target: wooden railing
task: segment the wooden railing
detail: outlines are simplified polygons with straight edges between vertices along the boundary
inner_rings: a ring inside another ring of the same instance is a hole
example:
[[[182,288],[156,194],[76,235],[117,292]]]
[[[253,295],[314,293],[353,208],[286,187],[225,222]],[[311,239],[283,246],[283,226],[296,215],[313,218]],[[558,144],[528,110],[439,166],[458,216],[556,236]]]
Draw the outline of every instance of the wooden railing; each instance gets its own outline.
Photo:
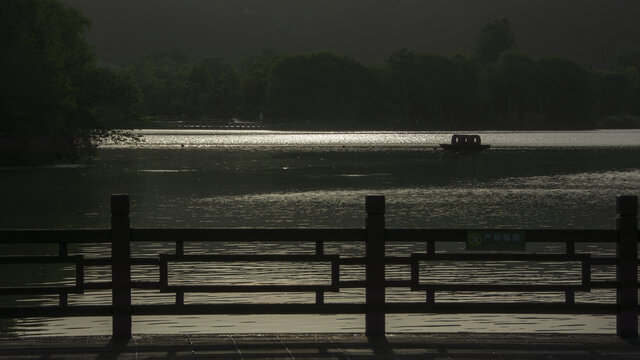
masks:
[[[385,314],[402,313],[436,313],[616,314],[617,335],[624,337],[637,337],[638,333],[638,205],[636,196],[617,197],[617,230],[512,230],[522,233],[528,243],[564,243],[564,252],[552,254],[477,252],[444,253],[436,248],[438,243],[466,243],[468,234],[466,229],[386,229],[385,224],[385,200],[383,196],[367,196],[365,229],[136,229],[130,227],[128,195],[113,195],[111,199],[111,229],[95,230],[0,230],[0,244],[58,244],[57,255],[35,256],[0,256],[2,264],[74,264],[76,277],[74,286],[0,287],[0,296],[53,294],[59,296],[58,306],[0,306],[0,318],[87,316],[112,316],[112,336],[120,338],[130,338],[132,316],[151,315],[216,314],[365,314],[365,333],[370,336],[385,335]],[[176,262],[273,262],[322,262],[331,264],[331,282],[325,285],[169,285],[168,264]],[[420,282],[420,263],[427,261],[474,261],[579,262],[581,266],[581,284],[434,284]],[[185,254],[184,243],[193,242],[276,242],[315,243],[315,253],[306,255],[257,255]],[[315,303],[185,304],[184,297],[186,293],[231,293],[236,292],[315,292]],[[437,301],[437,293],[459,291],[504,292],[564,292],[564,302],[472,303]],[[112,305],[69,305],[67,296],[95,290],[112,290]],[[131,304],[132,289],[150,289],[176,295],[174,304]],[[175,244],[175,251],[151,257],[132,257],[130,245],[139,242],[171,242]],[[349,288],[365,288],[365,303],[325,303],[325,293]],[[69,255],[69,244],[111,244],[111,257],[87,258],[82,255]],[[358,257],[325,254],[324,247],[327,242],[365,243],[365,255]],[[616,303],[575,302],[575,292],[588,292],[594,289],[612,289],[616,291]],[[405,256],[386,256],[385,245],[396,242],[417,242],[425,244],[426,251]],[[616,243],[616,257],[593,256],[589,253],[576,252],[576,243]],[[426,294],[423,302],[390,302],[385,300],[385,289],[402,288]],[[150,265],[159,267],[158,281],[131,281],[131,266]],[[112,281],[85,281],[85,269],[89,267],[111,265]],[[593,265],[616,265],[616,281],[595,281],[590,278]],[[365,265],[366,271],[365,280],[340,280],[340,268],[345,265]],[[404,264],[411,268],[409,280],[386,280],[385,265]]]

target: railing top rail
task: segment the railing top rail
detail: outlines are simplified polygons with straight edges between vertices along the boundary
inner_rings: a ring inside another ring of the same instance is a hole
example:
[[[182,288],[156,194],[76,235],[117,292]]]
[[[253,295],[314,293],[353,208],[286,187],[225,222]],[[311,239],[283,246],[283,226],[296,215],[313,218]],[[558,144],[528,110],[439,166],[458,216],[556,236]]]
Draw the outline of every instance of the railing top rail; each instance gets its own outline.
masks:
[[[13,229],[11,230],[0,230],[0,244],[17,244],[15,243],[25,244],[70,243],[111,243],[110,229],[84,229],[62,230],[51,230]]]
[[[176,228],[138,228],[132,230],[132,241],[140,242],[151,241],[174,241],[179,240],[186,241],[219,242],[223,241],[236,242],[261,241],[270,242],[311,242],[315,241],[340,242],[365,242],[365,230],[350,228],[213,228],[206,229]],[[110,229],[37,230],[27,229],[11,229],[9,230],[0,230],[0,244],[19,243],[106,243],[110,241]],[[505,230],[524,231],[527,242],[533,243],[540,242],[586,242],[615,243],[618,239],[616,230],[602,229],[500,229]],[[392,242],[421,242],[425,241],[448,242],[465,242],[468,229],[386,229],[387,241]]]
[[[531,243],[544,242],[596,242],[605,243],[610,242],[615,243],[618,239],[616,230],[602,229],[505,229],[498,230],[505,230],[522,231],[525,233],[526,241]],[[467,238],[467,229],[387,229],[387,241],[392,242],[412,242],[416,241],[455,242],[465,242]]]

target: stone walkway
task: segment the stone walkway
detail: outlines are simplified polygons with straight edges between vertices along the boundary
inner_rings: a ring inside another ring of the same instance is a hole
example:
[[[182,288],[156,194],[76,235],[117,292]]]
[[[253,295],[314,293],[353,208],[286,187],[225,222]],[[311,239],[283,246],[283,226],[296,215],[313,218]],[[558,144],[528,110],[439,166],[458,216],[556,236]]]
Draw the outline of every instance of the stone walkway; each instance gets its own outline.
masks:
[[[105,336],[25,338],[0,339],[0,359],[163,359],[167,358],[186,359],[493,359],[640,359],[640,341],[621,339],[613,335],[515,334],[496,334],[455,333],[451,334],[393,334],[380,338],[368,338],[360,334],[270,334],[248,335],[243,334],[225,335],[137,335],[127,342],[115,342]]]

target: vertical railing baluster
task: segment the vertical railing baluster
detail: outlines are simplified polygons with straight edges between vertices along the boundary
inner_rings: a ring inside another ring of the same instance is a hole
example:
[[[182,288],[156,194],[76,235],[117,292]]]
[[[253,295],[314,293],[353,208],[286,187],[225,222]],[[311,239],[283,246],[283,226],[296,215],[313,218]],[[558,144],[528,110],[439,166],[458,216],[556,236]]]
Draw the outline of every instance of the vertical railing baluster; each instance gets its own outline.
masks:
[[[638,263],[638,200],[636,196],[619,196],[617,199],[617,229],[618,233],[617,254],[618,259],[617,274],[618,285],[617,292],[617,305],[618,307],[616,327],[618,336],[625,337],[638,337],[638,279],[637,275]]]
[[[431,240],[427,240],[426,245],[426,253],[429,254],[435,254],[436,252],[436,246],[435,241]],[[429,304],[434,304],[435,302],[435,291],[431,290],[427,290],[426,293],[426,303]]]
[[[177,240],[176,243],[176,249],[175,251],[177,256],[181,256],[184,255],[184,241],[182,240]]]
[[[59,255],[57,256],[64,257],[68,256],[68,243],[66,242],[61,242],[58,244],[59,250]]]
[[[367,196],[366,201],[366,312],[365,316],[366,328],[365,332],[367,336],[385,336],[385,241],[386,237],[385,222],[385,196]]]
[[[565,293],[565,303],[571,305],[575,304],[575,291],[573,290],[566,290]],[[568,255],[575,255],[575,242],[573,241],[568,241],[566,242],[565,243],[565,254]]]
[[[429,254],[435,254],[435,241],[431,240],[427,240],[426,243],[426,253]]]
[[[571,305],[575,304],[575,291],[571,290],[567,290],[566,292],[565,290],[565,303]]]
[[[565,244],[565,253],[568,255],[574,255],[575,253],[575,242],[573,241],[567,241]]]
[[[587,288],[591,288],[591,263],[589,262],[582,262],[581,268],[582,280],[582,285]]]
[[[435,291],[431,290],[427,290],[426,293],[426,303],[431,305],[435,303]]]
[[[324,254],[324,241],[322,240],[316,240],[315,247],[315,255],[318,256],[323,256]]]
[[[168,254],[159,254],[159,281],[161,293],[163,291],[168,291],[168,262],[167,258]]]
[[[324,241],[322,240],[316,240],[315,247],[315,256],[319,257],[324,255]],[[325,295],[323,290],[317,290],[316,293],[316,302],[315,300],[316,305],[320,305],[324,304],[324,301]],[[333,268],[332,270],[329,271],[333,271]]]
[[[85,285],[84,284],[85,279],[84,278],[84,259],[82,255],[77,255],[73,257],[77,258],[76,259],[76,272],[75,276],[76,280],[75,283],[76,289],[76,293],[78,293],[83,294]]]
[[[111,195],[111,236],[112,258],[112,335],[115,338],[126,339],[131,339],[131,297],[130,240],[129,199],[129,195]]]
[[[66,308],[68,305],[68,293],[62,291],[62,292],[59,293],[59,307],[64,308]]]

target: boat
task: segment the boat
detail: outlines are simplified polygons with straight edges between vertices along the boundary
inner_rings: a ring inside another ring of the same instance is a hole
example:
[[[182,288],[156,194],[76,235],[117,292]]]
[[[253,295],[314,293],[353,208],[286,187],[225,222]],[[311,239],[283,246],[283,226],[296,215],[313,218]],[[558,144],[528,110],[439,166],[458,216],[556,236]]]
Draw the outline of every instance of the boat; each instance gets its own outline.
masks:
[[[454,134],[451,139],[451,143],[447,144],[440,144],[440,147],[445,150],[454,151],[466,152],[471,151],[479,151],[489,149],[491,145],[481,143],[481,139],[479,135],[466,135]]]

